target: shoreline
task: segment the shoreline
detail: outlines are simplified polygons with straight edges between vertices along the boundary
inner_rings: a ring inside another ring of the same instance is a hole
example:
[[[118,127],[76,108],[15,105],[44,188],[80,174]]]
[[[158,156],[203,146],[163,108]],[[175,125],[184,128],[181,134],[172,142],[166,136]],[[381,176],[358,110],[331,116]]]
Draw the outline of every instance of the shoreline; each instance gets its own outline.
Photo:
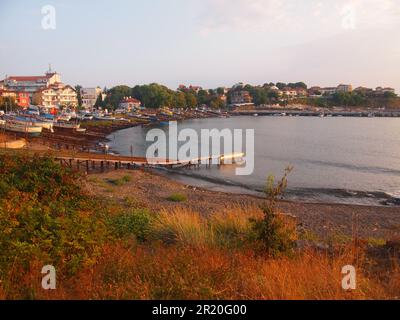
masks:
[[[147,207],[151,210],[156,211],[167,209],[174,210],[180,206],[205,215],[209,215],[227,208],[261,206],[265,200],[259,196],[240,194],[235,194],[218,191],[212,191],[199,187],[195,187],[175,181],[163,175],[147,170],[122,170],[90,174],[86,186],[90,193],[104,198],[123,203],[128,198]],[[332,238],[350,239],[356,228],[361,239],[382,239],[389,240],[400,236],[400,207],[384,207],[329,203],[308,203],[286,200],[280,200],[279,207],[283,213],[298,218],[299,226],[312,238],[319,239],[319,241],[327,241]],[[167,201],[167,197],[175,193],[183,194],[187,197],[187,201],[179,203]],[[116,187],[108,182],[121,179],[125,176],[129,176],[132,181]]]

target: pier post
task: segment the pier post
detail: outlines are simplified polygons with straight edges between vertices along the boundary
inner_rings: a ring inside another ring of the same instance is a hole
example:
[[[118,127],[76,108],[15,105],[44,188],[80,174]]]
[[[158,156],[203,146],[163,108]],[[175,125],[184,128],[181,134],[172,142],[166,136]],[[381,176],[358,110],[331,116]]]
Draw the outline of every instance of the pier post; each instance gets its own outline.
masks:
[[[104,163],[105,162],[101,161],[101,170],[103,173],[104,169]]]

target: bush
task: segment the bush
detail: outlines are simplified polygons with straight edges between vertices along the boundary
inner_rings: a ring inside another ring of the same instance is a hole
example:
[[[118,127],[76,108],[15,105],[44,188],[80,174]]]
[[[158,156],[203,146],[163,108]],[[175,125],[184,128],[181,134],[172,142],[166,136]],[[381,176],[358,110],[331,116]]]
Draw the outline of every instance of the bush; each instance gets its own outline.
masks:
[[[0,156],[0,163],[1,182],[0,189],[0,273],[14,270],[16,262],[24,268],[28,266],[29,262],[36,259],[57,266],[65,266],[69,272],[74,272],[82,265],[92,264],[97,253],[101,243],[107,234],[101,219],[102,211],[97,207],[96,203],[87,197],[80,188],[78,175],[60,166],[49,158],[35,157],[29,158],[21,156]]]
[[[183,202],[187,201],[187,196],[182,194],[177,193],[170,195],[167,199],[168,201],[175,202]]]
[[[257,249],[271,256],[278,256],[284,254],[290,254],[295,246],[297,237],[296,228],[296,224],[280,213],[277,207],[277,203],[278,197],[282,195],[287,186],[287,175],[291,172],[292,168],[287,168],[283,177],[275,187],[275,179],[271,175],[268,179],[265,191],[267,195],[267,202],[262,208],[264,215],[262,219],[257,219],[251,218],[250,221],[252,224],[253,238],[257,244]]]
[[[135,236],[137,240],[141,241],[145,241],[147,239],[150,228],[150,225],[152,221],[152,217],[147,209],[134,209],[129,212],[114,216],[108,219],[108,223],[107,224],[110,231],[114,236],[120,239],[126,238],[131,236]]]
[[[127,175],[126,175],[119,179],[107,179],[107,182],[115,186],[122,186],[131,181],[131,177]]]

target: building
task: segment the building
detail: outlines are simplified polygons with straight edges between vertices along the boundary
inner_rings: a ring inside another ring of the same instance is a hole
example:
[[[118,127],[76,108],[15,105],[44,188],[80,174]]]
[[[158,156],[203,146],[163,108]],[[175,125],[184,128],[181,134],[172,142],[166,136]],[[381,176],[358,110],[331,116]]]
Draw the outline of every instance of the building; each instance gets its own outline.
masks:
[[[194,86],[190,85],[189,87],[186,86],[181,84],[180,86],[179,84],[178,90],[184,92],[195,92],[196,94],[200,93],[198,92],[204,89],[200,86]]]
[[[375,90],[375,95],[379,96],[382,95],[387,94],[385,93],[390,93],[395,94],[395,89],[388,87],[382,88],[384,87],[377,87]]]
[[[119,108],[122,109],[124,109],[129,112],[134,109],[137,109],[141,107],[141,102],[138,100],[134,98],[130,97],[125,97],[119,104]]]
[[[337,91],[337,87],[326,87],[324,88],[320,88],[320,90],[319,90],[322,96],[323,95],[334,95]]]
[[[289,98],[293,98],[297,97],[297,90],[293,88],[289,87],[286,87],[282,89],[282,92],[284,96]]]
[[[65,85],[61,83],[56,83],[48,87],[44,88],[37,91],[33,94],[33,100],[34,104],[43,106],[49,108],[53,108],[68,107],[73,108],[77,107],[78,103],[77,94],[75,89],[69,85]]]
[[[232,92],[230,96],[230,100],[232,105],[237,105],[252,104],[252,98],[249,92],[247,91],[241,90],[243,91],[236,91]]]
[[[50,68],[49,70],[45,75],[41,76],[10,76],[5,78],[3,82],[3,86],[8,90],[16,92],[25,92],[29,93],[30,98],[32,98],[35,92],[42,89],[61,82],[61,78],[59,74],[55,72],[52,72]]]
[[[17,92],[4,89],[0,89],[0,97],[5,97],[9,98],[16,103],[19,107],[26,108],[30,105],[30,100],[29,93],[25,92]]]
[[[338,85],[336,92],[342,92],[349,93],[353,91],[353,89],[352,85],[343,84],[339,84],[341,85]]]
[[[368,88],[360,86],[360,87],[355,88],[353,91],[359,94],[361,94],[367,96],[371,95],[375,92],[374,91],[372,88]]]
[[[18,92],[17,95],[17,105],[20,107],[25,108],[29,107],[30,103],[30,94],[27,92]]]
[[[104,100],[103,92],[101,88],[97,87],[95,88],[83,88],[80,90],[82,101],[82,107],[88,110],[93,110],[94,107],[99,96],[102,95],[102,96]]]

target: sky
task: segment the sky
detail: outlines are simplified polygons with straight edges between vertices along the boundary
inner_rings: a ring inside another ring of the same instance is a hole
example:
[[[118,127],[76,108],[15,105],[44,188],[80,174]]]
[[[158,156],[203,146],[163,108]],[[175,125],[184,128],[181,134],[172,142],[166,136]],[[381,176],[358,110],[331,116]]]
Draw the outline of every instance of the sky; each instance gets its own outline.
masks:
[[[369,87],[390,86],[400,92],[400,0],[140,0],[80,0],[0,0],[0,78],[10,75],[42,75],[51,63],[53,69],[61,74],[64,83],[74,85],[110,87],[120,84],[131,85],[158,82],[174,89],[180,84],[199,85],[208,88],[233,85],[238,82],[261,84],[268,82],[290,82],[305,81],[308,85],[333,86],[343,83]]]

